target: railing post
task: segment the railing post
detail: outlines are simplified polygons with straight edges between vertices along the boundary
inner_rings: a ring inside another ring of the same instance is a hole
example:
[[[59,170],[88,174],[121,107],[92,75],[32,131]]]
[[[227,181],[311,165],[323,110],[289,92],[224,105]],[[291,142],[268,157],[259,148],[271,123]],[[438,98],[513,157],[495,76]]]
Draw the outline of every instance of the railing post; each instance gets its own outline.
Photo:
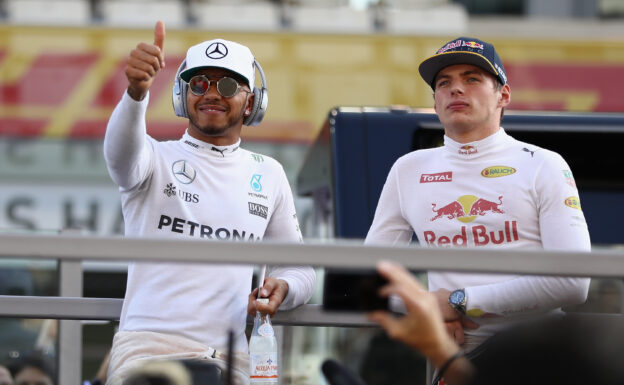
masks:
[[[58,384],[80,384],[82,381],[82,326],[80,320],[59,320],[58,365]],[[82,262],[78,261],[62,260],[59,260],[59,296],[64,297],[82,297],[83,285]],[[61,231],[61,235],[76,235],[76,231],[71,230]]]

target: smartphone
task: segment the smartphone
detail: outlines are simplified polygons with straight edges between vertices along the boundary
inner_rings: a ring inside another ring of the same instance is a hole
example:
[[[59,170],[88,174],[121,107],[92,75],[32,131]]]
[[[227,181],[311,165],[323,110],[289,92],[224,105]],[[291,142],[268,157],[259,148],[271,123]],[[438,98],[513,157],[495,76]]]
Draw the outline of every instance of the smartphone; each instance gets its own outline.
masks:
[[[325,271],[323,294],[323,309],[330,311],[338,311],[365,312],[375,310],[389,310],[388,301],[388,297],[380,297],[378,293],[380,288],[387,284],[387,280],[381,276],[373,269],[342,269],[332,268]]]

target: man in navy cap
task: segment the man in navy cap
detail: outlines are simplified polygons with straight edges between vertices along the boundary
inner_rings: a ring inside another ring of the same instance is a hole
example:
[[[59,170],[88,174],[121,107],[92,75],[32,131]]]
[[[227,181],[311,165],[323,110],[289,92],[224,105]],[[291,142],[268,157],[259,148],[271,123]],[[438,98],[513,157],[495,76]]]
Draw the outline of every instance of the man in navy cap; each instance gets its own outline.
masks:
[[[460,37],[445,44],[432,56],[420,63],[419,72],[424,80],[433,90],[435,110],[444,128],[444,145],[437,148],[414,151],[398,159],[390,171],[377,207],[374,220],[366,239],[366,243],[407,244],[415,233],[422,247],[460,247],[506,249],[536,249],[590,251],[590,238],[572,174],[564,159],[554,152],[515,140],[501,126],[503,111],[510,104],[511,92],[504,66],[493,45],[475,38]],[[449,331],[466,350],[472,349],[503,327],[530,316],[554,312],[562,306],[585,302],[589,285],[589,278],[524,276],[511,274],[486,274],[433,271],[428,273],[429,290],[435,294]]]

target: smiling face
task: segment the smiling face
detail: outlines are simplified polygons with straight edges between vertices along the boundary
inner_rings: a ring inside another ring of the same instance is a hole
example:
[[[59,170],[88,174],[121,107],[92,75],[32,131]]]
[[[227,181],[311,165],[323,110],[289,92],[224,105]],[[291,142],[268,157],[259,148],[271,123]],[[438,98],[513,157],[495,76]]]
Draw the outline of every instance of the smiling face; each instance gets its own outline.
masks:
[[[204,95],[195,95],[189,90],[186,95],[189,120],[189,135],[195,138],[218,146],[234,144],[238,141],[244,119],[249,113],[253,104],[253,94],[240,77],[228,70],[217,68],[205,68],[198,71],[193,75],[205,75],[211,82],[209,89]],[[238,80],[242,87],[236,95],[227,98],[220,95],[216,86],[216,81],[225,76]]]
[[[479,67],[467,64],[460,64],[446,67],[439,72],[434,82],[434,108],[445,129],[445,134],[457,142],[466,143],[482,139],[496,132],[500,128],[501,110],[510,103],[510,89],[508,85],[500,86],[494,77]]]

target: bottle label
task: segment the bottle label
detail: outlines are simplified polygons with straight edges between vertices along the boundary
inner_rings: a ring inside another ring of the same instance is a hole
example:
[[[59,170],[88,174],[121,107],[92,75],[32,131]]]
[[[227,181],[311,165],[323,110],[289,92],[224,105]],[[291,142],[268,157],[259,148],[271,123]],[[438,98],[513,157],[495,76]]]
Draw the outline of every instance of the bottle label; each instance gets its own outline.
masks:
[[[258,329],[258,334],[261,336],[266,337],[270,337],[274,336],[274,332],[272,327],[269,323],[265,323],[265,324],[260,325]]]
[[[251,366],[250,381],[252,383],[265,382],[269,380],[277,381],[278,377],[278,372],[277,353],[259,353],[255,354],[250,354],[250,362]]]

